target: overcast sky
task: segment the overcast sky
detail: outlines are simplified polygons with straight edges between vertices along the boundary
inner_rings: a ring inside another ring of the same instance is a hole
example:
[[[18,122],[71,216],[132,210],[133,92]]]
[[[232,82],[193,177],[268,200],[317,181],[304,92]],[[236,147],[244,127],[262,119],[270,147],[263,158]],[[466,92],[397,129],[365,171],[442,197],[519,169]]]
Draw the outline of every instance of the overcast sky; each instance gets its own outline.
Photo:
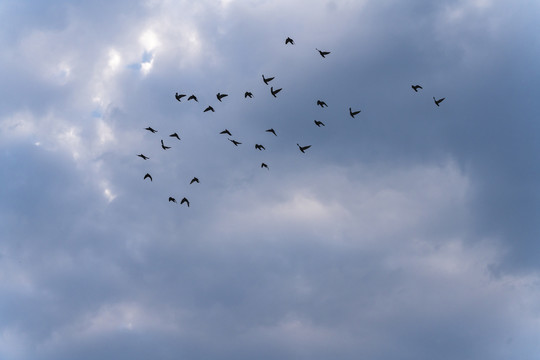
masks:
[[[338,0],[60,1],[3,0],[0,9],[0,358],[8,360],[269,359],[462,359],[539,359],[540,344],[540,130],[536,96],[540,87],[540,3],[530,0]],[[283,89],[273,98],[270,87]],[[302,154],[297,145],[312,145]],[[178,103],[175,92],[188,95]],[[266,86],[262,75],[275,78]],[[316,49],[331,52],[324,59]],[[362,110],[353,119],[348,110]],[[433,97],[446,99],[436,107]],[[217,92],[229,94],[219,102]],[[210,104],[216,112],[202,112]],[[168,136],[176,131],[182,140]],[[185,196],[191,205],[179,204]],[[198,102],[186,98],[195,93]]]

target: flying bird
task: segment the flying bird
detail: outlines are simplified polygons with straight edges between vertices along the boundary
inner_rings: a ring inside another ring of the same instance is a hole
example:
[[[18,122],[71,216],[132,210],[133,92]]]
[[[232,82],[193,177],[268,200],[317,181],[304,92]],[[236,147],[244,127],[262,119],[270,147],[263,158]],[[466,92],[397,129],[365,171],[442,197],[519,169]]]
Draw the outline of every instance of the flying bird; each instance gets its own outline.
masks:
[[[186,203],[189,208],[190,204],[189,200],[185,197],[181,200],[180,204]]]
[[[173,197],[169,197],[168,201],[171,202],[177,203],[175,198]]]
[[[254,95],[250,92],[245,92],[245,95],[244,95],[246,99],[247,97],[252,98],[253,96]]]
[[[215,111],[212,106],[208,106],[203,112],[205,112],[210,111],[215,112]]]
[[[287,38],[285,41],[285,44],[289,44],[294,45],[294,42],[292,38],[288,37]]]
[[[324,101],[318,100],[317,101],[317,105],[321,107],[322,108],[326,107],[324,106],[328,107],[328,106]]]
[[[152,176],[148,173],[147,172],[143,178],[143,180],[146,180],[148,178],[152,181],[153,181]]]
[[[190,100],[196,100],[194,101],[198,102],[198,100],[196,96],[192,94],[193,95],[189,96],[187,100],[189,101]]]
[[[330,54],[330,52],[328,51],[322,51],[318,49],[316,49],[324,59],[326,55]]]
[[[193,184],[194,182],[199,183],[199,179],[196,177],[194,177],[190,182],[190,184]]]
[[[177,92],[176,91],[175,98],[180,102],[181,102],[181,98],[187,96],[184,94],[180,94]]]
[[[265,147],[263,145],[259,144],[255,144],[255,149],[260,150],[265,150]]]
[[[349,110],[350,116],[354,118],[354,116],[360,113],[361,111],[362,110],[354,111],[354,113],[350,107]]]
[[[436,100],[434,96],[433,99],[436,105],[439,106],[440,103],[444,100],[446,99],[444,98],[443,98]]]
[[[158,131],[156,130],[151,127],[148,127],[144,129],[147,130],[153,133],[155,133]]]
[[[321,121],[314,120],[314,122],[319,128],[321,125],[324,126],[326,125]]]
[[[243,144],[242,143],[232,139],[228,138],[228,140],[232,142],[235,146],[238,146],[239,144]]]
[[[226,129],[222,131],[221,130],[220,134],[226,134],[230,136],[231,136],[233,135],[229,132],[230,131]]]
[[[140,157],[145,160],[149,159],[149,157],[146,157],[146,156],[142,154],[139,154],[136,156]]]
[[[297,142],[297,145],[302,153],[305,153],[305,150],[309,149],[312,146],[310,145],[304,146],[300,146]]]
[[[222,94],[218,92],[216,95],[217,99],[221,102],[222,101],[221,99],[229,95],[227,94]]]
[[[418,89],[423,89],[422,86],[418,85],[413,85],[411,86],[414,91],[417,92],[418,92]]]
[[[263,162],[262,164],[261,162],[261,168],[265,168],[269,170],[269,169],[268,165]]]
[[[276,137],[277,135],[274,129],[272,128],[265,130],[265,132],[273,133]]]
[[[274,91],[273,87],[271,87],[271,92],[274,97],[278,97],[275,95],[280,92],[282,89],[282,88],[275,90]]]
[[[161,140],[161,145],[164,150],[170,149],[170,146],[165,146],[163,140]]]
[[[170,137],[174,137],[178,139],[179,140],[181,140],[178,134],[176,132],[174,133],[169,135]]]
[[[273,77],[265,78],[264,74],[263,73],[262,77],[265,84],[268,85],[268,82],[272,81],[275,78]]]

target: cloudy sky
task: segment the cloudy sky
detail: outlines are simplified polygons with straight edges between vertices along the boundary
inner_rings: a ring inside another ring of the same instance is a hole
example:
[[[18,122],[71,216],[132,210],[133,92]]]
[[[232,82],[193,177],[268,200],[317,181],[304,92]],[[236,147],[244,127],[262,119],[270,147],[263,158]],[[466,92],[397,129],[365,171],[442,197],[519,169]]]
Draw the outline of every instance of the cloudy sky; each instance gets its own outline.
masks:
[[[201,0],[31,1],[5,0],[0,3],[0,316],[0,358],[8,360],[267,359],[537,359],[540,352],[540,130],[536,100],[540,83],[540,3],[529,0],[332,0]],[[197,96],[198,102],[174,99],[175,92]],[[274,99],[269,86],[283,89]],[[297,145],[312,145],[303,155]],[[432,98],[446,98],[437,108]],[[317,107],[316,100],[324,100],[329,107]],[[348,107],[362,112],[351,118]],[[265,86],[262,75],[275,79]],[[325,59],[315,49],[331,52]],[[230,95],[219,102],[217,92]],[[242,142],[236,148],[227,138]],[[202,112],[210,104],[216,112]],[[274,127],[277,137],[264,131]],[[289,35],[295,45],[284,45]],[[201,183],[188,184],[195,175]],[[163,151],[160,140],[172,148]],[[218,134],[228,128],[232,136]],[[257,142],[267,150],[254,150]],[[184,196],[191,205],[179,204]],[[412,84],[424,87],[415,93]],[[154,181],[142,179],[149,172]],[[180,141],[169,136],[177,131]]]

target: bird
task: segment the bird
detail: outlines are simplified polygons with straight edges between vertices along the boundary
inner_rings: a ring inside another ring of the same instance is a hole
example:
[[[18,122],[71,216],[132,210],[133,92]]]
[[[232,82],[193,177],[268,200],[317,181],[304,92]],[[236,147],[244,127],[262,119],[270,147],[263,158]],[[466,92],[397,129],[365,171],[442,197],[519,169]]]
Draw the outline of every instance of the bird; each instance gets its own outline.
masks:
[[[146,157],[146,156],[142,154],[139,154],[136,156],[140,157],[145,160],[149,159],[149,157]]]
[[[259,144],[255,144],[255,149],[260,150],[265,150],[265,147],[263,145]]]
[[[174,133],[169,135],[170,137],[174,137],[178,139],[179,140],[181,140],[178,134],[176,132]]]
[[[205,112],[210,111],[215,112],[215,111],[212,106],[208,106],[203,112]]]
[[[265,168],[269,170],[269,169],[268,165],[263,162],[262,164],[261,162],[261,168]]]
[[[324,101],[318,100],[317,101],[317,105],[321,107],[322,108],[326,107],[324,106],[328,107],[328,106]]]
[[[422,86],[418,85],[413,85],[411,86],[414,91],[417,92],[418,92],[418,89],[423,89]]]
[[[309,149],[312,146],[310,145],[304,146],[300,146],[297,142],[297,145],[302,153],[305,153],[305,150]]]
[[[198,101],[197,97],[193,94],[190,96],[189,96],[187,100],[189,101],[190,100],[195,100],[197,103]]]
[[[330,54],[330,52],[328,51],[322,51],[318,49],[316,49],[324,59],[326,55]]]
[[[350,107],[349,110],[350,116],[354,118],[354,116],[360,113],[361,111],[362,110],[354,111],[354,113]]]
[[[216,95],[217,99],[221,102],[222,101],[221,99],[229,95],[227,94],[222,94],[218,92]]]
[[[144,129],[147,130],[153,133],[155,133],[158,131],[156,130],[151,127],[148,127]]]
[[[265,84],[268,85],[268,82],[272,81],[275,78],[273,77],[265,78],[264,74],[263,73],[262,77]]]
[[[195,183],[193,182],[199,183],[199,179],[196,177],[194,177],[190,182],[190,184]]]
[[[181,200],[180,204],[186,203],[189,208],[190,204],[189,200],[185,197]]]
[[[184,94],[180,94],[177,92],[176,91],[175,98],[180,102],[181,102],[181,98],[187,96]]]
[[[436,100],[434,96],[433,99],[436,105],[439,106],[440,103],[444,100],[446,99],[444,98],[443,98]]]
[[[232,135],[228,129],[226,129],[222,131],[221,130],[220,134],[226,134],[230,136],[232,136]]]
[[[319,128],[321,125],[324,126],[326,125],[321,121],[314,120],[314,122]]]
[[[228,138],[228,140],[232,142],[235,146],[238,146],[239,144],[243,144],[242,143],[232,139]]]
[[[143,178],[143,180],[147,179],[148,178],[152,181],[153,181],[152,176],[148,173],[147,172]]]
[[[280,92],[282,89],[282,88],[275,90],[274,91],[273,87],[271,87],[271,92],[274,97],[278,97],[275,95]]]
[[[173,197],[169,197],[168,201],[171,202],[177,203],[175,198]]]
[[[161,145],[164,150],[170,149],[170,146],[165,146],[163,140],[161,140]]]
[[[285,44],[289,44],[294,45],[294,42],[292,38],[288,37],[287,38],[285,41]]]
[[[245,93],[244,97],[247,98],[247,97],[252,98],[253,96],[254,95],[250,92],[245,92]]]
[[[265,132],[273,133],[276,137],[277,135],[274,129],[272,128],[265,130]]]

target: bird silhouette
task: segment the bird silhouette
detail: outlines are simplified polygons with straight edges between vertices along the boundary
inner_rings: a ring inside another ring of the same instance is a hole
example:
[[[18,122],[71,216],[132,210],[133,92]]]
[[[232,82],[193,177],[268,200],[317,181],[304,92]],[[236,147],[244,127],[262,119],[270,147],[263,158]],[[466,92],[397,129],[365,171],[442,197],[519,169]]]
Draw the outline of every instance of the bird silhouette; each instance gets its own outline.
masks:
[[[220,134],[226,134],[230,136],[231,136],[233,135],[229,132],[230,131],[226,129],[222,131],[221,130]]]
[[[255,149],[260,150],[265,150],[265,147],[263,145],[259,144],[255,144]]]
[[[309,149],[312,146],[310,145],[304,146],[300,146],[297,142],[297,145],[302,153],[305,153],[305,150]]]
[[[445,98],[441,98],[437,100],[436,100],[434,96],[433,99],[436,105],[439,106],[440,103],[444,100],[445,100]]]
[[[215,112],[215,111],[212,106],[208,106],[203,112],[205,112],[210,111]]]
[[[324,106],[328,107],[328,106],[324,101],[318,100],[317,101],[317,105],[321,107],[322,108],[326,107]]]
[[[165,146],[163,140],[161,140],[161,145],[164,150],[170,149],[170,146]]]
[[[268,82],[272,81],[275,78],[273,77],[265,78],[264,74],[263,73],[262,77],[265,84],[268,85]]]
[[[149,159],[149,157],[146,157],[146,156],[142,154],[139,154],[136,156],[140,157],[145,160]]]
[[[330,54],[330,52],[328,51],[322,51],[318,49],[316,49],[324,59],[326,55]]]
[[[285,41],[285,44],[289,44],[294,45],[294,42],[292,38],[288,37],[287,38]]]
[[[414,91],[417,92],[418,92],[418,89],[423,89],[422,86],[418,85],[413,85],[411,86]]]
[[[181,200],[180,204],[186,203],[188,207],[190,207],[190,203],[189,200],[185,197]]]
[[[143,178],[143,180],[147,179],[148,178],[152,181],[153,181],[152,176],[148,173],[147,172]]]
[[[187,100],[189,101],[190,100],[196,100],[194,101],[198,102],[198,100],[196,96],[192,94],[193,95],[189,96]]]
[[[245,95],[244,95],[246,99],[247,97],[252,98],[253,96],[254,95],[250,92],[245,92]]]
[[[280,92],[282,89],[282,88],[275,90],[274,91],[273,87],[271,87],[271,93],[274,97],[278,97],[275,95]]]
[[[184,94],[180,94],[177,92],[176,91],[175,98],[180,102],[181,102],[181,98],[187,96]]]
[[[194,177],[190,182],[190,184],[193,184],[194,182],[199,183],[199,179],[196,177]]]
[[[174,133],[169,135],[170,137],[174,137],[178,139],[179,140],[181,140],[178,134],[176,132]]]
[[[221,102],[222,101],[221,99],[228,96],[228,94],[222,94],[218,92],[216,95],[217,99]]]
[[[150,127],[148,127],[144,129],[147,130],[153,133],[155,133],[158,131]]]
[[[261,168],[265,168],[269,170],[269,169],[268,165],[263,162],[262,164],[261,162]]]
[[[232,139],[228,138],[228,140],[232,142],[235,146],[238,146],[239,144],[243,144],[242,143]]]
[[[362,110],[354,111],[354,113],[350,107],[349,110],[350,116],[354,118],[354,116],[360,113],[361,111]]]
[[[314,122],[319,128],[321,125],[324,126],[326,125],[321,121],[314,120]]]
[[[277,135],[274,129],[272,128],[265,130],[265,132],[273,133],[276,137]]]
[[[173,197],[169,197],[168,201],[171,202],[177,203],[175,198]]]

